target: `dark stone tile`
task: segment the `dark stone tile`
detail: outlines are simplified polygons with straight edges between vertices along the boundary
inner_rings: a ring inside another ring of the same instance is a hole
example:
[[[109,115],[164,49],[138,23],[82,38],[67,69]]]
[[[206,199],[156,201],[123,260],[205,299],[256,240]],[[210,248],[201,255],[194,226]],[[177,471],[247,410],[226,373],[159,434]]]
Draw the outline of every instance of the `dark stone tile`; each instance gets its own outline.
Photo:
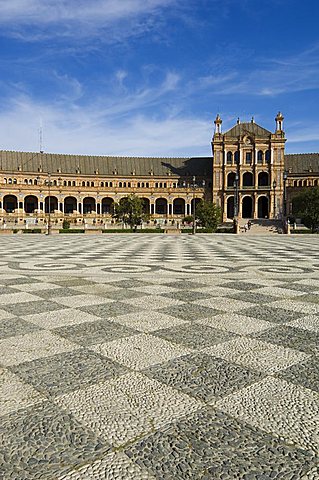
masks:
[[[175,288],[178,290],[190,290],[203,288],[206,286],[202,284],[194,281],[187,280],[183,281],[184,280],[178,280],[178,281],[166,283],[166,286],[170,287]]]
[[[177,290],[167,293],[162,293],[161,296],[178,300],[185,302],[190,302],[209,298],[212,296],[208,293],[203,293],[195,290],[190,290],[184,289],[186,290]]]
[[[63,287],[84,286],[95,284],[95,282],[91,280],[89,280],[82,278],[77,278],[71,277],[67,280],[63,280],[51,282],[57,285],[59,285]]]
[[[70,296],[83,295],[83,292],[80,292],[75,290],[71,288],[59,287],[61,288],[42,290],[36,292],[37,296],[42,297],[40,298],[48,299],[56,297],[63,297]]]
[[[306,285],[295,283],[291,283],[291,281],[287,284],[278,285],[279,288],[285,288],[299,292],[305,292],[303,293],[314,292],[319,291],[317,286],[311,285]]]
[[[33,301],[20,303],[13,305],[5,305],[1,306],[2,309],[13,314],[17,316],[24,316],[34,314],[41,313],[49,311],[59,310],[65,307],[58,304],[54,302],[45,300],[41,300],[37,301]]]
[[[319,333],[304,330],[293,327],[282,325],[265,331],[260,333],[253,334],[252,336],[260,340],[302,351],[309,354],[319,354]]]
[[[15,289],[8,286],[4,286],[0,284],[0,304],[1,302],[1,295],[11,294],[16,293],[21,293],[21,290]]]
[[[79,309],[86,312],[97,316],[106,319],[114,317],[125,314],[132,313],[136,312],[141,310],[139,308],[129,304],[118,302],[120,301],[114,301],[114,302],[102,304],[86,306],[80,307]]]
[[[313,356],[308,360],[298,364],[296,364],[281,372],[277,375],[286,380],[296,384],[301,385],[306,388],[319,392],[319,357]]]
[[[6,285],[11,286],[25,284],[34,283],[38,283],[38,280],[31,277],[25,276],[21,277],[15,278],[0,278],[0,285]]]
[[[256,290],[262,287],[253,283],[239,281],[237,282],[232,282],[224,283],[220,286],[227,288],[230,288],[235,290],[246,291]]]
[[[304,295],[297,296],[299,297],[294,298],[295,301],[306,302],[308,302],[318,304],[319,302],[319,294],[311,293]]]
[[[283,442],[262,431],[212,408],[206,407],[187,419],[173,424],[162,431],[157,432],[137,442],[132,446],[128,447],[125,452],[133,461],[146,468],[158,480],[192,480],[196,479],[207,480],[225,479],[268,480],[275,478],[289,479],[300,478],[317,464],[314,454],[287,445]]]
[[[277,297],[270,295],[263,294],[253,291],[255,292],[247,292],[241,291],[243,292],[239,293],[232,295],[232,294],[227,296],[231,298],[252,303],[261,304],[273,302],[278,300],[278,297]]]
[[[12,366],[10,370],[21,378],[25,382],[32,385],[40,392],[46,395],[54,396],[63,394],[111,379],[127,372],[126,368],[107,358],[85,349],[80,349],[72,352],[64,353],[20,364],[16,366]]]
[[[53,333],[66,338],[75,343],[85,346],[93,345],[115,340],[126,336],[130,336],[139,333],[137,331],[114,322],[106,320],[99,320],[101,321],[87,322],[76,325],[67,326],[51,330]]]
[[[172,342],[183,345],[190,348],[202,348],[218,344],[236,337],[234,334],[196,323],[195,323],[172,327],[167,329],[163,329],[152,332],[152,334]]]
[[[17,317],[8,319],[0,320],[0,339],[8,338],[13,336],[22,335],[34,332],[34,331],[39,330],[39,327]]]
[[[71,414],[48,402],[44,402],[8,415],[1,417],[0,442],[0,478],[26,480],[52,480],[58,478],[75,464],[82,464],[108,453],[110,447],[102,439],[79,423]]]
[[[219,398],[232,393],[252,383],[261,379],[263,375],[245,368],[235,365],[220,358],[215,358],[209,355],[201,353],[184,356],[174,359],[164,364],[156,365],[144,370],[147,375],[157,380],[205,402],[209,402],[217,397]]]
[[[255,318],[271,322],[278,323],[283,323],[295,320],[306,315],[292,310],[287,310],[282,308],[278,308],[265,305],[256,305],[256,306],[241,310],[237,313]]]
[[[202,318],[207,318],[221,313],[221,310],[215,309],[208,307],[195,304],[186,303],[184,304],[166,307],[158,310],[161,313],[167,314],[181,319],[187,321],[195,321]]]

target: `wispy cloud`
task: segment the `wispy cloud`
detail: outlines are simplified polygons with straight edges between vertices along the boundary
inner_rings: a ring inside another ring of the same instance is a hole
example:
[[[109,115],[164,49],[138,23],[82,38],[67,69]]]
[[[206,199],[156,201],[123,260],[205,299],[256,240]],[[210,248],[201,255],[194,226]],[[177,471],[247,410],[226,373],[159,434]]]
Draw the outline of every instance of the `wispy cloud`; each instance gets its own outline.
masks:
[[[0,0],[0,24],[5,32],[25,40],[37,41],[47,38],[60,36],[64,38],[69,37],[87,37],[88,35],[99,36],[103,29],[106,40],[139,33],[150,28],[153,24],[153,18],[167,8],[176,5],[181,0],[54,0]]]

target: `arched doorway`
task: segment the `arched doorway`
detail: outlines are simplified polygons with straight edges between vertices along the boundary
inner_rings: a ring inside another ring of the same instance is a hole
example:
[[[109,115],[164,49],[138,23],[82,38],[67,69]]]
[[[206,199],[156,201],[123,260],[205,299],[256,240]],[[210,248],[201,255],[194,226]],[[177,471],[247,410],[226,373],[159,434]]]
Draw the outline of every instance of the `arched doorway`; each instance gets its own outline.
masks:
[[[50,196],[50,203],[49,201],[49,197],[46,197],[45,200],[45,213],[49,213],[49,202],[50,204],[50,213],[52,213],[56,210],[58,210],[58,199],[54,196]]]
[[[185,200],[181,198],[176,198],[178,199],[174,199],[173,204],[173,214],[176,215],[185,215]]]
[[[64,199],[64,210],[65,214],[72,214],[74,210],[75,212],[77,209],[77,201],[75,197],[73,197],[69,196]]]
[[[150,213],[150,200],[148,198],[144,198],[143,196],[142,200],[143,204],[143,213],[147,215]]]
[[[252,186],[254,185],[254,181],[253,174],[250,172],[245,172],[243,175],[243,186],[248,187],[248,186]]]
[[[102,199],[102,214],[106,214],[110,215],[113,214],[114,208],[114,200],[110,197],[106,197]]]
[[[25,213],[34,213],[38,208],[38,198],[32,195],[29,195],[25,197],[24,202],[24,207]]]
[[[158,198],[157,200],[156,198],[155,209],[155,213],[158,214],[167,214],[167,200],[163,198]]]
[[[264,196],[260,196],[258,199],[258,218],[269,218],[269,202],[268,197]]]
[[[17,197],[13,195],[6,195],[3,200],[3,207],[7,214],[8,213],[12,213],[18,208],[18,204]]]
[[[253,216],[253,200],[251,196],[244,196],[242,200],[242,218],[252,218]]]
[[[260,172],[258,175],[258,186],[269,186],[269,174],[266,172]]]
[[[227,218],[229,219],[233,219],[234,217],[234,196],[230,196],[232,197],[228,197],[227,202]]]
[[[96,211],[96,203],[94,198],[92,197],[85,197],[83,201],[83,213],[86,214],[90,214]]]
[[[236,174],[234,172],[230,172],[227,176],[227,187],[234,187],[234,185],[236,178]]]

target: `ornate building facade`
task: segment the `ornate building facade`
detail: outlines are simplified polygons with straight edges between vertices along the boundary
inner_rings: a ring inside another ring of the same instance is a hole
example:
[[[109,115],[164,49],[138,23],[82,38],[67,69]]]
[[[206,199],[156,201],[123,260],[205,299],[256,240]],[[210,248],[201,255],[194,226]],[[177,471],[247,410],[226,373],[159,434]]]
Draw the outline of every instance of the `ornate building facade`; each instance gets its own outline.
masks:
[[[145,212],[149,214],[151,220],[160,223],[171,224],[193,214],[194,204],[202,198],[216,202],[221,208],[225,222],[235,218],[280,218],[291,212],[291,197],[302,188],[319,185],[319,154],[285,154],[285,135],[283,127],[284,116],[280,112],[276,117],[276,127],[274,133],[258,125],[254,121],[241,123],[238,119],[236,126],[222,133],[222,120],[218,114],[215,120],[215,130],[212,141],[212,157],[178,158],[114,157],[68,155],[6,151],[0,151],[0,225],[8,228],[36,224],[42,226],[48,225],[49,211],[51,224],[60,228],[64,219],[68,219],[72,225],[102,226],[111,223],[115,203],[125,196],[133,193],[144,199]]]

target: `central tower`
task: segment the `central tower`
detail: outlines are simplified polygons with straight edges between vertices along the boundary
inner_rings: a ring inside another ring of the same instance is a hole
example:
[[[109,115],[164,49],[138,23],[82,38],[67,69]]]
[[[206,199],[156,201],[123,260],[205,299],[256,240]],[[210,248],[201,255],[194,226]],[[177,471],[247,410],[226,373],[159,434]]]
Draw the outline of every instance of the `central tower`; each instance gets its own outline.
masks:
[[[264,218],[280,218],[283,213],[283,174],[284,170],[285,136],[283,129],[283,115],[279,112],[276,118],[276,129],[273,133],[255,123],[254,118],[249,122],[241,122],[239,118],[236,125],[224,133],[222,131],[222,118],[217,114],[215,121],[215,130],[212,141],[213,161],[213,172],[212,193],[213,201],[221,207],[224,221],[231,220],[235,217],[251,219]]]

